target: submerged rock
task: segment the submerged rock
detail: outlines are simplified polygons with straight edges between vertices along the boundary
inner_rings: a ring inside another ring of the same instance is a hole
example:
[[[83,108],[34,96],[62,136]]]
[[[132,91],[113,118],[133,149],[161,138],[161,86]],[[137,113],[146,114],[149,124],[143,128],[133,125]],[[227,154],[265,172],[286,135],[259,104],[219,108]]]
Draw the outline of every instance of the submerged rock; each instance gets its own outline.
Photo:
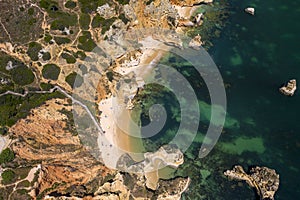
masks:
[[[255,14],[255,9],[253,7],[249,7],[245,9],[245,12],[250,14],[253,15]]]
[[[287,84],[279,89],[280,92],[287,96],[293,96],[295,91],[296,91],[296,79],[291,79]]]
[[[236,165],[232,170],[228,170],[224,172],[224,175],[227,176],[232,179],[241,180],[245,180],[250,186],[255,188],[257,192],[261,199],[274,199],[275,192],[278,190],[279,186],[279,176],[276,172],[275,170],[265,167],[258,167],[253,168],[250,170],[250,174],[248,174],[243,170],[242,166]]]

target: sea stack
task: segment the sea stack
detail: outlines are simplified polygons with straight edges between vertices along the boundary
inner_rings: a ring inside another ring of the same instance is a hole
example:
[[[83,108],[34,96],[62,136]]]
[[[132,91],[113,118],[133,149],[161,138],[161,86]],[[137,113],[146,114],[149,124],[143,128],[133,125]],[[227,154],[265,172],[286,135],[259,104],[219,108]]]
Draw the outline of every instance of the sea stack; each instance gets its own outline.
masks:
[[[279,91],[283,94],[287,96],[293,96],[297,88],[296,85],[296,79],[291,79],[286,85],[280,88],[279,87]]]
[[[255,9],[253,7],[249,7],[245,9],[245,12],[250,14],[253,15],[255,14]]]

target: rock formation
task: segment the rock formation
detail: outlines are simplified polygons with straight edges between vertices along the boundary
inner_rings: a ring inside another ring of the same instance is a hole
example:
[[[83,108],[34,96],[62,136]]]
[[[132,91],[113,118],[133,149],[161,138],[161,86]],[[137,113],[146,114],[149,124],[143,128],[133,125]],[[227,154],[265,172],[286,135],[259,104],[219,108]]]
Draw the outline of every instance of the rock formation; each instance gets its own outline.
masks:
[[[200,45],[201,47],[203,43],[201,40],[201,36],[199,34],[196,36],[190,41],[189,46],[190,47],[196,50],[199,50],[200,49]]]
[[[255,14],[255,9],[253,7],[249,7],[245,9],[245,12],[250,14],[253,15]]]
[[[287,96],[293,96],[295,91],[296,91],[296,79],[291,79],[287,84],[279,89],[280,92]]]
[[[122,170],[127,171],[144,174],[146,181],[146,186],[152,190],[156,190],[158,185],[159,176],[158,175],[158,170],[163,167],[168,166],[176,168],[184,162],[183,153],[179,149],[169,145],[165,145],[160,147],[158,151],[154,152],[148,152],[144,154],[145,159],[139,162],[135,162],[127,153],[119,159],[117,168]]]
[[[232,170],[228,170],[224,172],[224,175],[227,176],[232,179],[241,180],[245,180],[250,186],[255,188],[257,192],[261,199],[274,199],[275,192],[278,190],[279,186],[279,176],[276,172],[275,170],[265,167],[258,167],[253,168],[250,170],[250,174],[248,174],[243,170],[242,166],[236,165]]]

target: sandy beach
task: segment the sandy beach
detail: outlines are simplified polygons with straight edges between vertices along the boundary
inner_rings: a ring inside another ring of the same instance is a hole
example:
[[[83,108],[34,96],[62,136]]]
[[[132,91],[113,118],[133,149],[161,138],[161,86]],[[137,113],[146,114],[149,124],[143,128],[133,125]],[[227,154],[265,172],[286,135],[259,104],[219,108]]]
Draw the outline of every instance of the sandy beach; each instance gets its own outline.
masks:
[[[99,102],[98,107],[101,112],[100,119],[100,125],[104,131],[106,133],[98,138],[98,143],[102,153],[102,157],[106,165],[115,168],[117,162],[120,156],[125,153],[136,152],[144,152],[145,150],[141,139],[130,136],[127,132],[131,130],[129,117],[122,118],[122,124],[126,124],[125,129],[128,131],[124,131],[124,125],[121,130],[116,122],[115,110],[116,112],[117,106],[125,106],[123,105],[116,105],[114,102],[116,101],[116,97],[109,96]],[[141,42],[144,48],[142,48],[142,54],[139,59],[139,64],[135,66],[129,67],[125,67],[119,66],[113,70],[123,75],[125,75],[133,71],[141,76],[145,75],[154,68],[166,52],[166,48],[163,46],[164,51],[160,49],[157,45],[160,43],[155,44],[156,41],[151,38],[147,37]],[[180,17],[189,19],[196,10],[198,6],[192,7],[181,7],[177,6],[175,7],[178,11]],[[139,161],[144,158],[140,155],[130,154],[135,161]],[[131,116],[131,110],[125,111],[127,116]]]

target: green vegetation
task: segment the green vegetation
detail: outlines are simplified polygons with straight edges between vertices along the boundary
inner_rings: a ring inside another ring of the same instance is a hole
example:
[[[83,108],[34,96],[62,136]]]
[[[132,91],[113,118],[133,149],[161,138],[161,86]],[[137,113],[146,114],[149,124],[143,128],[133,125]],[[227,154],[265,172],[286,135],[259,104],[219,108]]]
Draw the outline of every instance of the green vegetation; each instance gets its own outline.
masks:
[[[123,22],[125,24],[127,24],[130,20],[127,19],[124,13],[122,14],[120,14],[119,17]]]
[[[2,71],[4,73],[10,75],[5,77],[12,80],[15,84],[23,86],[26,85],[31,84],[34,80],[34,75],[30,69],[23,63],[15,59],[4,53],[0,52],[0,71]],[[8,71],[7,72],[6,67],[9,61],[11,61],[13,68]]]
[[[71,111],[69,111],[64,108],[61,110],[59,110],[59,112],[65,115],[66,115],[67,119],[64,121],[66,121],[66,125],[68,125],[63,129],[70,132],[74,136],[78,135],[78,133],[75,125],[73,112]]]
[[[63,31],[65,27],[70,28],[68,27],[77,25],[77,18],[76,14],[72,14],[61,11],[59,6],[57,2],[52,0],[41,0],[40,2],[40,6],[45,9],[48,13],[50,18],[51,18],[55,20],[51,23],[51,30],[59,30]],[[72,3],[67,3],[70,4]]]
[[[48,64],[44,65],[44,66],[42,70],[42,76],[47,79],[56,80],[57,80],[61,70],[60,69],[57,65],[53,64]]]
[[[148,0],[146,3],[146,5],[150,5],[154,0]]]
[[[23,180],[25,181],[20,182],[17,187],[20,188],[24,187],[28,187],[32,184],[27,180]]]
[[[65,7],[71,9],[75,8],[77,6],[76,2],[70,0],[65,3]]]
[[[0,200],[5,200],[9,199],[10,194],[13,192],[14,186],[12,185],[13,186],[9,186],[1,188],[0,189]]]
[[[75,72],[73,72],[67,76],[65,80],[72,88],[80,87],[81,86],[83,82],[83,78]]]
[[[10,71],[12,80],[17,84],[23,86],[30,84],[33,82],[35,77],[33,73],[29,68],[22,64],[22,65],[19,66],[11,70]]]
[[[43,60],[46,61],[51,59],[51,55],[50,52],[45,52],[42,57]]]
[[[79,22],[80,26],[83,30],[87,30],[89,29],[89,25],[91,21],[90,15],[85,13],[81,13],[80,16]]]
[[[108,71],[106,74],[107,77],[110,82],[113,80],[113,72],[112,71]]]
[[[54,93],[44,94],[29,94],[25,97],[16,96],[12,95],[5,95],[0,97],[0,126],[7,126],[9,127],[15,124],[19,119],[24,118],[28,115],[30,110],[37,107],[41,105],[46,101],[53,98],[66,98],[61,93],[57,92],[52,92]]]
[[[128,4],[130,0],[118,0],[116,1],[123,5]]]
[[[2,174],[2,184],[6,185],[14,182],[16,178],[15,172],[13,170],[7,169],[9,170],[5,170]]]
[[[91,24],[92,28],[97,28],[101,27],[101,24],[104,23],[105,19],[103,18],[97,13],[93,18],[93,19]]]
[[[6,127],[0,127],[0,135],[5,136],[8,132],[8,128]]]
[[[69,38],[65,37],[55,37],[54,39],[55,41],[58,45],[70,43],[71,41]]]
[[[116,19],[115,17],[112,18],[104,20],[106,21],[102,24],[101,29],[102,27],[101,33],[103,34],[110,29],[110,27],[114,22]]]
[[[82,34],[83,35],[79,37],[78,42],[79,40],[78,48],[83,50],[84,51],[90,52],[97,46],[94,41],[93,41],[91,37],[91,33],[88,31],[83,31]]]
[[[53,89],[53,85],[52,85],[48,83],[41,83],[40,86],[41,89],[45,91],[49,91],[52,87]]]
[[[101,33],[104,34],[108,29],[109,31],[110,26],[113,24],[116,19],[115,17],[109,19],[105,19],[98,14],[96,15],[95,15],[93,19],[91,24],[92,28],[96,28],[100,27],[102,28]],[[123,16],[121,16],[121,20],[125,23],[127,21],[125,15]]]
[[[0,164],[8,163],[9,162],[13,161],[15,157],[14,153],[11,149],[7,148],[3,150],[0,155]]]
[[[52,40],[52,36],[48,34],[45,34],[44,39],[45,42],[48,43]]]
[[[62,58],[64,58],[68,64],[72,64],[76,62],[76,60],[73,56],[68,53],[63,53],[61,54]]]
[[[93,13],[91,12],[96,11],[97,7],[104,5],[106,3],[110,3],[109,1],[105,0],[78,0],[81,10],[84,13]]]
[[[32,61],[36,61],[40,58],[38,58],[38,54],[40,51],[41,49],[42,51],[42,45],[36,42],[33,42],[29,43],[29,46],[27,52],[28,56],[30,57]]]
[[[40,6],[48,11],[52,11],[51,10],[54,6],[57,7],[58,7],[58,3],[56,1],[52,0],[42,0],[38,3],[40,3]]]
[[[86,54],[82,51],[77,51],[74,55],[75,57],[81,59],[79,60],[84,60],[86,58]]]
[[[34,8],[32,7],[30,8],[29,8],[27,12],[28,12],[29,15],[33,15],[34,13]]]

